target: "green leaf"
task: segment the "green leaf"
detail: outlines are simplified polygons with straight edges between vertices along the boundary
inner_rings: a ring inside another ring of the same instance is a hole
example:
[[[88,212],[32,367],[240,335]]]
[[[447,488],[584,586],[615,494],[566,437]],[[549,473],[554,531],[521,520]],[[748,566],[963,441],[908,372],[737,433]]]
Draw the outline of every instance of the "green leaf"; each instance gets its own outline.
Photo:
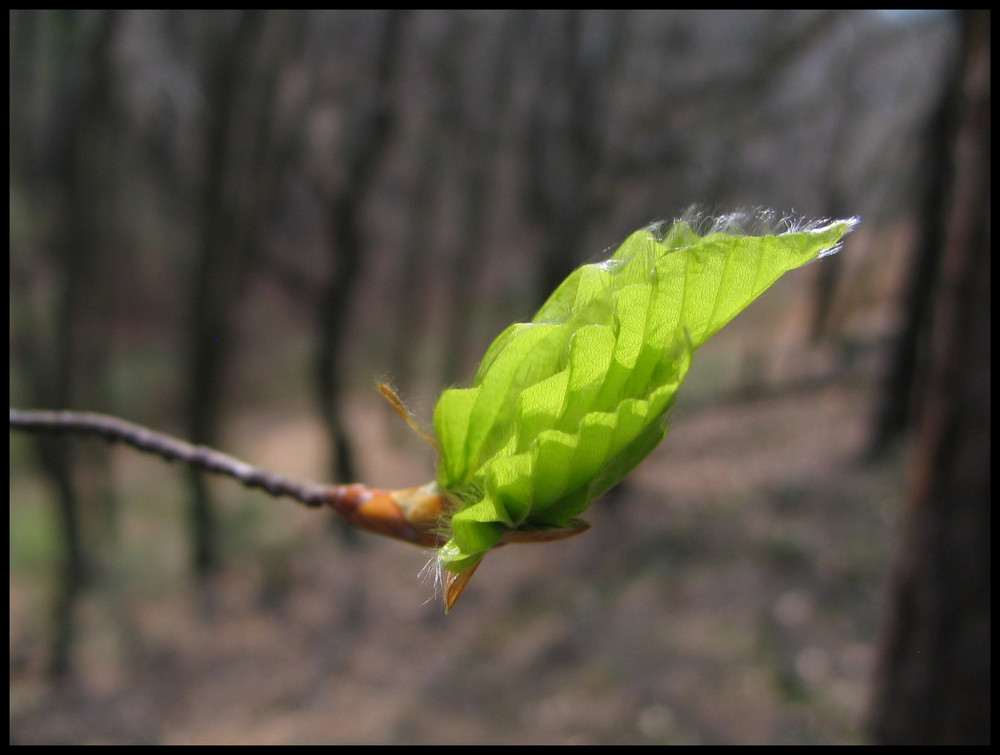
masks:
[[[469,388],[446,389],[435,408],[434,424],[442,448],[436,485],[454,504],[450,541],[439,551],[440,562],[453,573],[473,567],[509,530],[560,527],[584,510],[594,497],[608,490],[650,453],[667,433],[664,419],[689,368],[694,351],[788,271],[838,249],[842,239],[856,224],[856,219],[812,223],[773,233],[748,234],[737,228],[731,215],[700,236],[688,221],[653,225],[630,235],[609,260],[576,269],[549,298],[530,322],[511,325],[491,344]],[[771,216],[761,214],[755,220],[767,222]]]

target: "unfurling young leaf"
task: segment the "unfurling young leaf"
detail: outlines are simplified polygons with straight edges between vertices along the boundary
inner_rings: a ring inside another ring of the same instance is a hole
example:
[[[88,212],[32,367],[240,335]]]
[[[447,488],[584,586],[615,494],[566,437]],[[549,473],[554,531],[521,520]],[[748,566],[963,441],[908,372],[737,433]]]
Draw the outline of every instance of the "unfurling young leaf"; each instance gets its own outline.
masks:
[[[311,507],[329,505],[354,526],[437,550],[435,575],[445,577],[445,610],[450,610],[488,550],[503,544],[547,542],[577,535],[590,526],[576,517],[650,453],[667,433],[664,419],[689,368],[695,350],[788,271],[836,250],[857,219],[805,223],[786,221],[775,231],[771,213],[649,225],[627,239],[607,261],[578,268],[558,287],[530,322],[511,325],[491,344],[469,388],[445,390],[433,414],[436,438],[417,424],[387,384],[379,387],[395,408],[440,454],[436,480],[407,490],[387,491],[356,484],[325,485],[278,475],[216,452],[110,416],[89,413],[10,410],[10,428],[39,432],[76,432],[94,435],[234,479],[275,496],[289,496]],[[749,233],[738,225],[747,219],[758,227]]]
[[[740,216],[728,216],[701,233],[685,220],[650,226],[631,235],[607,261],[578,268],[555,291],[530,322],[511,325],[492,343],[469,387],[446,390],[437,403],[433,422],[441,448],[436,489],[448,502],[437,561],[463,585],[487,551],[501,543],[530,538],[530,533],[576,533],[586,526],[574,518],[645,458],[666,435],[665,417],[688,370],[694,351],[788,271],[836,250],[857,219],[791,224],[779,232],[754,233],[737,228]],[[771,218],[761,213],[751,220],[761,224]]]

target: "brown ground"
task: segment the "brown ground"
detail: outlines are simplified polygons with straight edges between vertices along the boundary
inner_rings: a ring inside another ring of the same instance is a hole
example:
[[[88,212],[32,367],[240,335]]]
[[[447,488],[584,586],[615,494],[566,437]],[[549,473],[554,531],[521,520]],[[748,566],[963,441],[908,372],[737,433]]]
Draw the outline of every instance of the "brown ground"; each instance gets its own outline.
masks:
[[[185,580],[183,540],[163,535],[162,517],[181,527],[175,472],[156,461],[123,461],[117,468],[123,489],[145,491],[148,513],[122,518],[120,544],[100,590],[90,593],[79,615],[78,666],[73,680],[55,687],[44,679],[50,598],[48,582],[12,569],[10,599],[10,738],[12,743],[831,743],[861,742],[881,593],[902,487],[899,463],[868,468],[856,462],[866,430],[867,390],[841,381],[749,401],[677,409],[668,441],[630,477],[625,487],[587,512],[594,529],[580,537],[554,544],[509,546],[489,555],[451,616],[445,616],[417,575],[428,556],[419,550],[364,534],[352,547],[327,527],[327,517],[219,483],[231,527],[236,535],[225,570],[204,594]],[[378,484],[417,484],[429,477],[427,459],[385,441],[380,419],[362,440],[361,455],[393,478],[369,480]],[[314,462],[288,453],[316,429],[298,422],[231,451],[295,474]],[[12,486],[12,500],[23,501],[27,493]]]

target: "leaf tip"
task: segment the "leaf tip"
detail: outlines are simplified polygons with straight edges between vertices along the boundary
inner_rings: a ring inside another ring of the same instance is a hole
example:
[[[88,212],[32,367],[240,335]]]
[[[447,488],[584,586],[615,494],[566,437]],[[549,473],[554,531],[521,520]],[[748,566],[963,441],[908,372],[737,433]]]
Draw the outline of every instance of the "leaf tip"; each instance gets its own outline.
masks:
[[[448,572],[445,578],[444,589],[444,606],[445,614],[448,614],[461,595],[471,579],[481,562],[481,559],[465,570],[459,573]]]

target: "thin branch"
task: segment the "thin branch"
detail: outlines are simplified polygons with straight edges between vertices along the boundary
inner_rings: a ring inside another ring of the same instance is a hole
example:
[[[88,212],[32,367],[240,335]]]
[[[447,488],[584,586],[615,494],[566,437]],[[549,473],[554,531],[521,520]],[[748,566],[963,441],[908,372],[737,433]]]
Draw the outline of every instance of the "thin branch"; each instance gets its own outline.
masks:
[[[250,465],[235,458],[204,446],[196,445],[112,416],[86,412],[62,411],[26,411],[11,408],[10,413],[10,428],[30,432],[71,433],[97,436],[109,442],[121,442],[143,452],[154,454],[168,461],[179,461],[208,472],[230,476],[248,487],[261,489],[275,497],[288,496],[310,507],[320,507],[326,502],[332,486],[287,477]]]

